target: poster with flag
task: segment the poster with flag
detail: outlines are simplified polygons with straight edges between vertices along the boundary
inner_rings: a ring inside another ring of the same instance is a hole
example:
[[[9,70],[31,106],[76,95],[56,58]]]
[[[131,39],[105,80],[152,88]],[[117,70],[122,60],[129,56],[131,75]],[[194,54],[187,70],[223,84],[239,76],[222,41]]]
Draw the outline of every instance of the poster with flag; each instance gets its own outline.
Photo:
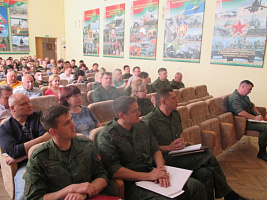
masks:
[[[167,0],[166,10],[165,15],[165,28],[164,41],[163,60],[168,61],[193,62],[196,63],[200,63],[200,52],[202,40],[203,20],[205,4],[205,0]]]
[[[125,11],[125,3],[106,7],[105,9],[104,20],[104,36],[103,49],[103,53],[104,57],[117,57],[122,58],[124,55],[124,31]]]
[[[98,8],[96,9],[95,9],[84,11],[84,16],[83,35],[83,52],[84,56],[99,56],[99,45],[100,21],[100,9]]]
[[[267,4],[266,0],[216,0],[216,9],[214,30],[211,57],[211,63],[214,64],[230,65],[256,67],[262,67],[263,63],[266,45],[267,23]]]
[[[159,0],[137,0],[132,2],[131,11],[131,16],[130,39],[130,45],[129,50],[130,58],[137,59],[148,59],[155,60],[156,58],[157,39],[158,19],[158,14]]]
[[[28,23],[27,0],[2,0],[0,3],[0,54],[29,54],[29,38]]]

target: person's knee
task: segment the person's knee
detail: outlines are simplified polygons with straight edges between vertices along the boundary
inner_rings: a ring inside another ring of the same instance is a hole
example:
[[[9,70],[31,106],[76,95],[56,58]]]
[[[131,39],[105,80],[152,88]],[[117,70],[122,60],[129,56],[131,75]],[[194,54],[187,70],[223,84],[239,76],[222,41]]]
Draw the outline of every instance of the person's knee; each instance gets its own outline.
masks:
[[[193,178],[189,178],[187,182],[184,187],[186,199],[197,200],[206,200],[207,198],[207,196],[204,184],[203,184],[199,181]]]

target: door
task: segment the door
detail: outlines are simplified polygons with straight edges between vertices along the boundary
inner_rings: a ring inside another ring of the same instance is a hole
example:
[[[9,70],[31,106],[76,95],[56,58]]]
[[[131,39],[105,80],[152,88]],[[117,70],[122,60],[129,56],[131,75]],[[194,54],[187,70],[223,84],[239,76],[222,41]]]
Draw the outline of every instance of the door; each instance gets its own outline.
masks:
[[[56,38],[47,38],[37,37],[35,38],[36,48],[36,54],[37,58],[41,58],[44,59],[45,57],[49,57],[50,59],[54,58],[56,62],[57,60],[57,51]]]

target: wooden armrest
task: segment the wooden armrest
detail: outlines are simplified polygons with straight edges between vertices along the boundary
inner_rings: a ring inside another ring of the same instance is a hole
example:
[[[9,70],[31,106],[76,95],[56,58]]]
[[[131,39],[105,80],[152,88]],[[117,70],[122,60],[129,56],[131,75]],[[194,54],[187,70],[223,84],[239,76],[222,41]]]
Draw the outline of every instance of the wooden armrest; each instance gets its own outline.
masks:
[[[235,129],[236,135],[236,139],[238,140],[242,139],[240,138],[245,134],[246,130],[246,125],[247,121],[246,118],[238,116],[234,116]]]
[[[202,130],[200,131],[202,140],[202,145],[207,146],[208,146],[211,151],[213,151],[213,150],[216,145],[216,137],[217,137],[215,132],[214,131]],[[210,139],[211,138],[213,139]]]
[[[122,179],[109,179],[107,187],[106,186],[105,191],[107,194],[108,195],[120,197],[123,199],[125,198],[124,185],[124,183]]]
[[[228,146],[230,144],[230,140],[233,136],[234,138],[233,126],[232,124],[224,122],[220,122],[219,124],[220,124],[221,140],[222,149],[225,150]]]

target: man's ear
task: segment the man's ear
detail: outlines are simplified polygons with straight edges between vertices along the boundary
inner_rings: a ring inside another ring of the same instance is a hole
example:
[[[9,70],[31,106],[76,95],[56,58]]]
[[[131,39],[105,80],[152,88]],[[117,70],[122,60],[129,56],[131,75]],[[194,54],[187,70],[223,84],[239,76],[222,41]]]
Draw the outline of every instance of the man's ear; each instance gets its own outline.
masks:
[[[53,136],[57,135],[57,132],[55,128],[50,128],[49,131],[49,133]]]
[[[166,101],[163,97],[161,100],[161,105],[166,105]]]
[[[120,112],[119,115],[119,119],[122,119],[124,115],[124,114]]]
[[[13,112],[15,112],[15,110],[14,106],[10,106],[10,110]]]

